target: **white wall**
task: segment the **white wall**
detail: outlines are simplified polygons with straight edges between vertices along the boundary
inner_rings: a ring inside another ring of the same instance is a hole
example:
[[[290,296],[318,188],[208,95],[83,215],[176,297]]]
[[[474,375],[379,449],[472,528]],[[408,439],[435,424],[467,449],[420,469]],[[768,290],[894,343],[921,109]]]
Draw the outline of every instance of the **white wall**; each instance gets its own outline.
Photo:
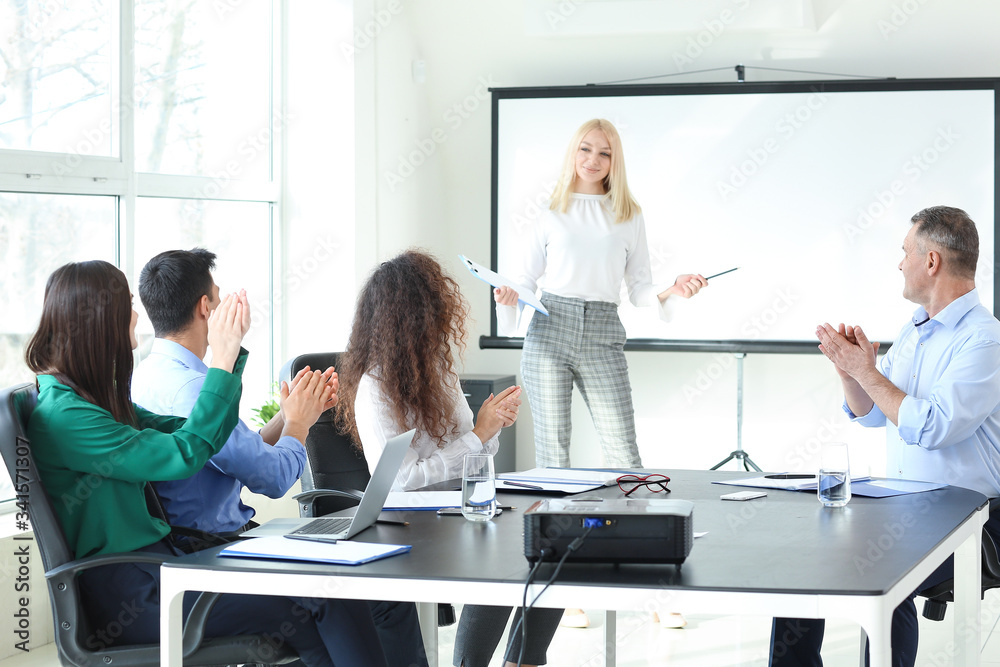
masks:
[[[372,88],[370,99],[358,99],[357,116],[366,119],[358,137],[358,166],[368,175],[366,188],[359,179],[357,238],[380,261],[413,244],[433,250],[458,277],[473,306],[474,322],[465,364],[468,372],[518,372],[519,351],[478,349],[478,336],[489,333],[488,288],[460,271],[454,256],[460,252],[487,263],[490,251],[490,108],[484,87],[580,84],[717,68],[727,70],[661,80],[687,82],[735,80],[734,64],[748,66],[747,80],[808,79],[816,76],[756,71],[753,66],[905,78],[996,76],[1000,47],[992,30],[1000,18],[1000,8],[986,0],[948,3],[925,0],[823,0],[762,3],[739,0],[708,2],[618,3],[621,35],[583,34],[612,23],[591,14],[616,3],[567,1],[547,3],[530,0],[414,0],[399,4],[385,0],[355,0],[356,26],[384,18],[357,85]],[[840,410],[839,381],[822,355],[751,355],[745,362],[744,447],[761,467],[771,470],[813,469],[819,440],[849,440],[856,470],[882,471],[881,434],[848,425]],[[716,354],[629,352],[641,452],[647,466],[707,468],[735,448],[735,364],[730,356]],[[599,445],[581,400],[574,407],[573,462],[577,465],[599,465]],[[523,408],[519,426],[519,466],[534,464],[529,411]],[[637,13],[642,5],[667,14],[655,24]],[[426,82],[413,82],[412,61],[425,61]],[[900,300],[899,292],[865,297]]]

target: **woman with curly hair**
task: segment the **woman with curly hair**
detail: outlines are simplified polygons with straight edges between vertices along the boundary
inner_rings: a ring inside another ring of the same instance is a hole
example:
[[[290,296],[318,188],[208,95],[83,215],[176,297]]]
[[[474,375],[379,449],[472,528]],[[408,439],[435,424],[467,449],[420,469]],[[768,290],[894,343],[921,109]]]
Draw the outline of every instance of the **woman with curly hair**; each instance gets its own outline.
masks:
[[[437,261],[425,253],[410,250],[378,266],[371,275],[359,294],[351,335],[338,369],[340,385],[337,421],[342,430],[350,433],[356,445],[361,446],[372,471],[388,439],[416,427],[415,437],[396,478],[396,488],[409,490],[461,476],[465,453],[496,453],[500,428],[512,425],[518,416],[520,387],[511,387],[485,401],[475,420],[463,394],[455,367],[454,350],[464,351],[468,308],[455,280],[445,274]],[[459,667],[487,667],[498,644],[511,611],[509,607],[465,605],[456,635],[454,664]],[[557,627],[563,610],[532,609],[527,616],[522,666],[546,664],[546,650]],[[509,637],[506,653],[507,664],[513,666],[521,653],[521,632]]]
[[[410,250],[380,265],[372,274],[359,295],[351,336],[338,368],[340,387],[337,422],[362,447],[370,469],[374,470],[386,441],[414,427],[418,430],[398,474],[395,489],[409,490],[461,476],[464,457],[467,453],[495,454],[499,445],[498,437],[501,427],[512,425],[517,417],[520,387],[511,387],[485,401],[475,421],[463,395],[454,364],[454,350],[464,351],[468,308],[456,282],[427,254]]]

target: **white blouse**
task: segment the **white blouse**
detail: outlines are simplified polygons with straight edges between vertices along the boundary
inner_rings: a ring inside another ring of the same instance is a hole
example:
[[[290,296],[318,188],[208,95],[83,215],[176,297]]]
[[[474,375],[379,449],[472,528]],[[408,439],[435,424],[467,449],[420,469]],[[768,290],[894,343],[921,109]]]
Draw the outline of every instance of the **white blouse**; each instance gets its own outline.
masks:
[[[636,306],[658,306],[661,319],[670,321],[672,308],[672,298],[660,303],[657,295],[669,286],[655,287],[652,283],[647,239],[643,217],[640,213],[625,223],[616,224],[608,205],[609,195],[573,194],[566,214],[546,209],[533,229],[533,234],[526,238],[521,272],[513,280],[534,292],[540,289],[559,296],[619,304],[622,280],[626,283],[630,301]],[[499,332],[510,336],[516,332],[519,308],[497,305]]]
[[[450,479],[462,477],[464,457],[467,453],[495,454],[499,447],[498,434],[484,445],[473,431],[474,417],[457,380],[449,389],[454,398],[452,418],[453,428],[445,437],[444,447],[426,433],[418,430],[397,474],[393,490],[411,490]],[[378,383],[369,373],[361,377],[355,402],[356,422],[370,472],[374,471],[386,442],[411,428],[396,425]]]

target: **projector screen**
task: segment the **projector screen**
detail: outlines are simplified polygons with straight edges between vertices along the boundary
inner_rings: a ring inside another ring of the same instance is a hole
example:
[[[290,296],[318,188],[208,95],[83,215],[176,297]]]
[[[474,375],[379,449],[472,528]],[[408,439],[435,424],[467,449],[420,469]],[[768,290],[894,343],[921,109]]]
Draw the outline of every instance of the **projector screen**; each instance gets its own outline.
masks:
[[[715,274],[738,266],[739,270],[717,278],[695,298],[680,303],[673,321],[661,322],[653,308],[633,308],[623,287],[620,314],[630,340],[625,349],[662,349],[791,352],[816,351],[815,326],[821,322],[861,324],[872,340],[891,342],[917,306],[902,298],[901,246],[912,215],[927,206],[948,205],[965,209],[977,224],[981,243],[977,285],[982,303],[995,312],[994,227],[997,146],[996,79],[909,80],[493,89],[493,270],[512,279],[520,273],[522,242],[547,206],[571,135],[586,119],[610,119],[621,135],[629,185],[644,212],[654,284],[669,286],[679,273]],[[494,315],[491,336],[481,339],[482,347],[519,347],[522,338],[499,336]],[[529,318],[524,316],[517,336],[523,336]]]

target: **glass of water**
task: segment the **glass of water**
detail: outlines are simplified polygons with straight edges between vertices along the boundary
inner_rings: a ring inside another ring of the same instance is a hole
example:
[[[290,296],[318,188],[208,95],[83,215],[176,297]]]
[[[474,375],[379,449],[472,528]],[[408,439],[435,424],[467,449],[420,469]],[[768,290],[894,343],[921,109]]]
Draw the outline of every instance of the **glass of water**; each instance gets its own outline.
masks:
[[[480,522],[488,521],[495,516],[497,504],[496,500],[495,479],[493,457],[487,454],[466,454],[464,461],[462,496],[462,513],[465,518],[471,521]]]
[[[826,507],[843,507],[851,500],[851,485],[849,469],[848,446],[843,442],[823,443],[820,454],[821,458],[818,480],[818,499]]]

